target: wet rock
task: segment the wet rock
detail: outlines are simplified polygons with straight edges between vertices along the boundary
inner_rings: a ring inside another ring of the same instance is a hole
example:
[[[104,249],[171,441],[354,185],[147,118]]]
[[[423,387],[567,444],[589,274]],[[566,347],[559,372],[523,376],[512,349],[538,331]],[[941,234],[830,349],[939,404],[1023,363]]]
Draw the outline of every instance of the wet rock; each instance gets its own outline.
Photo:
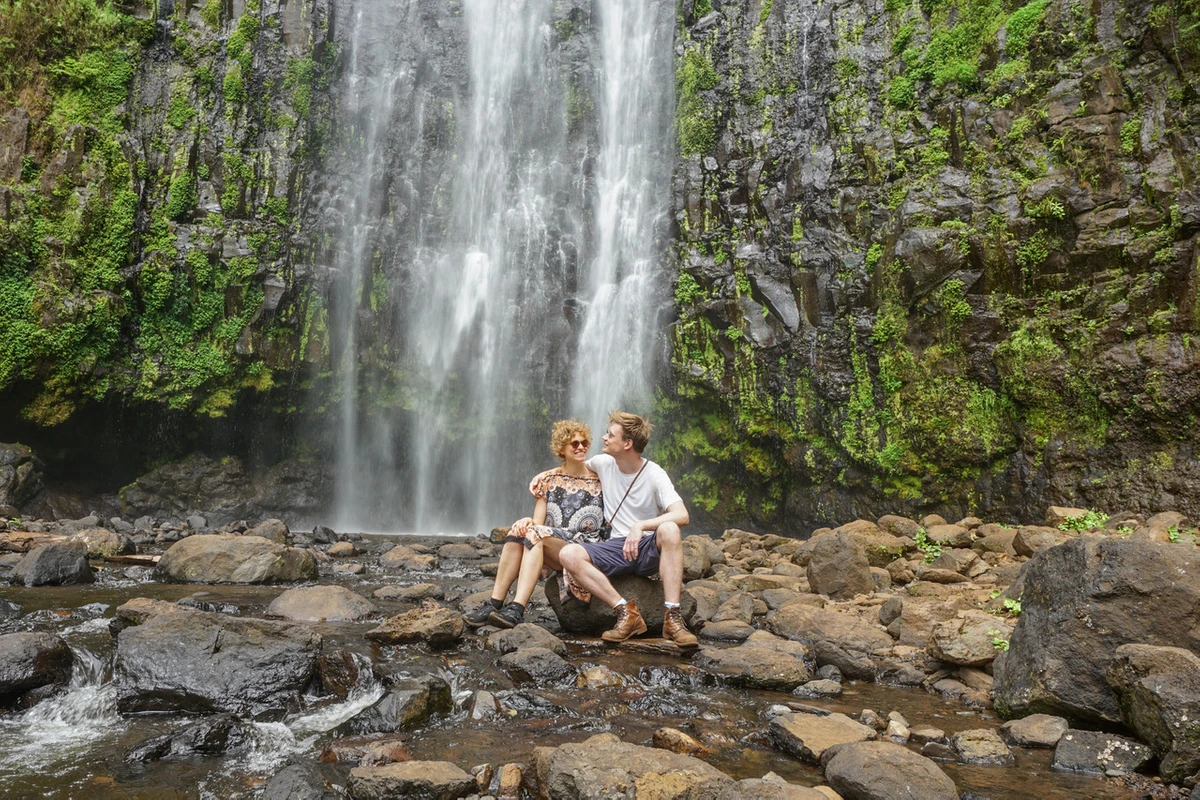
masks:
[[[836,599],[851,599],[857,595],[870,593],[874,588],[865,548],[852,534],[836,532],[817,537],[814,541],[807,569],[808,583],[814,592]]]
[[[154,572],[155,578],[161,582],[267,584],[314,580],[318,577],[316,560],[310,552],[290,547],[255,536],[213,535],[196,535],[181,540],[171,546],[162,556]]]
[[[357,594],[343,587],[334,585],[323,585],[295,588],[286,591],[273,600],[267,610],[267,615],[297,621],[337,621],[358,620],[375,614],[377,610],[374,604]]]
[[[479,559],[481,556],[478,550],[469,544],[461,543],[450,543],[441,546],[437,550],[437,556],[443,559],[464,560],[472,560]]]
[[[623,676],[603,665],[582,668],[577,675],[575,683],[577,688],[591,690],[609,688],[621,688],[626,682]]]
[[[127,555],[136,553],[136,547],[129,536],[102,528],[90,528],[79,531],[71,537],[70,541],[82,543],[87,549],[87,558],[100,558],[121,555]]]
[[[419,553],[412,548],[404,545],[396,545],[385,553],[380,560],[381,565],[387,568],[395,568],[413,571],[425,571],[435,568],[438,559],[431,555]]]
[[[422,761],[408,761],[377,767],[357,767],[351,770],[347,786],[348,796],[354,800],[386,800],[399,797],[424,798],[431,800],[450,800],[467,796],[475,792],[477,788],[475,777],[449,762]]]
[[[29,586],[66,585],[89,584],[94,582],[94,576],[87,559],[87,547],[78,541],[42,546],[26,554],[14,567],[10,576],[11,583]]]
[[[802,660],[787,653],[749,645],[724,649],[707,646],[702,648],[696,662],[702,669],[722,677],[730,684],[785,691],[789,691],[811,679],[810,673]]]
[[[323,638],[305,627],[278,622],[230,617],[203,612],[177,614],[161,614],[120,632],[114,671],[119,710],[128,713],[151,711],[213,712],[222,711],[244,714],[279,716],[289,708],[299,707],[299,697],[313,678]]]
[[[1067,720],[1061,717],[1043,714],[1033,714],[1021,719],[1008,721],[1001,726],[1000,731],[1010,745],[1029,748],[1053,748],[1070,727]]]
[[[1104,675],[1118,646],[1135,643],[1191,649],[1197,646],[1188,632],[1200,627],[1200,554],[1191,544],[1158,544],[1129,542],[1107,537],[1082,536],[1039,554],[1029,563],[1024,579],[1023,608],[1004,658],[995,663],[993,692],[996,709],[1009,718],[1035,712],[1113,723],[1121,721],[1120,707]]]
[[[503,654],[530,647],[540,647],[548,649],[560,656],[566,656],[566,646],[561,640],[542,627],[529,623],[522,623],[510,629],[499,631],[488,636],[486,640],[487,648]]]
[[[708,623],[701,629],[699,634],[700,638],[712,641],[731,642],[745,642],[756,630],[747,623],[736,620],[724,620],[726,621]]]
[[[971,764],[1009,764],[1014,762],[1014,757],[997,731],[993,729],[973,729],[956,733],[951,739],[951,743],[961,761]]]
[[[321,752],[320,761],[328,763],[355,763],[364,766],[378,766],[384,764],[412,760],[412,754],[407,744],[408,734],[372,734],[363,736],[351,736],[335,739]]]
[[[0,703],[7,703],[21,694],[41,687],[62,684],[69,680],[74,659],[69,646],[57,635],[45,633],[21,632],[0,635]]]
[[[886,632],[853,616],[802,604],[792,604],[781,609],[768,618],[766,623],[771,632],[789,639],[806,643],[829,642],[847,650],[869,653],[877,649],[890,648],[893,642]]]
[[[216,714],[186,725],[178,730],[139,742],[127,750],[124,758],[126,762],[140,763],[149,761],[232,755],[244,750],[252,741],[251,727],[232,714]]]
[[[1062,736],[1055,749],[1052,767],[1057,770],[1095,774],[1102,774],[1111,770],[1123,772],[1135,772],[1145,767],[1155,756],[1149,747],[1129,738],[1107,733],[1070,729]]]
[[[423,724],[435,713],[445,713],[451,709],[451,696],[449,684],[439,676],[428,675],[418,678],[402,679],[393,684],[378,701],[334,729],[340,735],[360,735],[398,732]]]
[[[939,741],[944,739],[946,734],[944,730],[927,726],[919,726],[910,729],[910,740],[915,743],[919,744],[923,744],[927,742]]]
[[[1119,647],[1107,671],[1107,680],[1117,697],[1123,720],[1136,735],[1151,747],[1160,760],[1159,773],[1165,782],[1178,783],[1200,771],[1200,658],[1190,651],[1179,648],[1129,644]]]
[[[843,691],[842,682],[824,679],[810,681],[794,689],[792,694],[797,697],[808,699],[833,698],[841,695]]]
[[[340,795],[331,791],[329,784],[315,767],[306,763],[299,763],[286,766],[275,774],[267,783],[259,800],[332,800]]]
[[[602,602],[594,599],[588,604],[584,604],[571,597],[565,602],[560,601],[559,579],[555,576],[548,579],[545,584],[545,593],[550,606],[563,630],[568,633],[597,636],[615,625],[616,616],[612,609]],[[660,581],[625,574],[611,581],[614,589],[626,599],[636,603],[649,629],[649,635],[657,635],[661,630],[664,614],[662,586]],[[683,590],[681,597],[681,612],[684,620],[690,624],[697,606],[689,591]]]
[[[777,748],[810,762],[819,763],[825,751],[836,744],[865,741],[876,738],[876,731],[840,713],[821,715],[805,713],[794,713],[780,716],[772,720],[769,727],[771,737]]]
[[[694,756],[702,756],[709,753],[711,749],[687,734],[674,728],[663,727],[655,730],[652,736],[652,743],[654,747],[676,753]]]
[[[366,638],[385,644],[396,644],[408,642],[423,641],[434,647],[448,647],[461,639],[465,631],[465,623],[460,615],[427,599],[421,607],[405,613],[391,617],[379,626],[366,633]]]
[[[894,743],[866,741],[841,744],[829,747],[821,760],[829,786],[847,800],[957,800],[958,794],[953,782],[933,761]]]
[[[189,613],[197,610],[189,606],[148,598],[133,598],[117,608],[109,627],[110,634],[115,637],[123,630],[128,627],[141,624],[150,618],[164,614]]]
[[[933,630],[933,655],[944,661],[965,666],[978,666],[987,664],[994,660],[998,652],[996,642],[1001,640],[1006,642],[1010,639],[1014,625],[1011,621],[980,611],[959,611],[956,619],[936,624]]]
[[[498,699],[490,692],[481,690],[475,692],[472,697],[469,714],[472,720],[481,720],[492,719],[498,714],[500,709]]]
[[[722,788],[734,782],[731,778],[705,762],[691,756],[614,741],[615,737],[599,736],[583,742],[563,745],[543,755],[544,764],[539,763],[538,774],[542,777],[541,790],[551,797],[567,800],[597,800],[614,797],[716,797]]]
[[[398,600],[412,602],[419,602],[426,599],[443,599],[445,595],[444,590],[439,585],[430,583],[420,583],[406,586],[393,585],[381,587],[373,592],[373,597],[383,600]]]
[[[534,646],[524,648],[505,654],[498,659],[498,665],[516,680],[540,683],[556,681],[573,674],[576,670],[553,650],[545,647]]]
[[[329,547],[327,554],[333,558],[349,558],[357,556],[358,552],[354,544],[347,541],[341,541],[335,543]]]
[[[830,796],[816,789],[787,783],[776,776],[774,780],[767,777],[760,779],[743,779],[723,788],[716,800],[830,800]]]

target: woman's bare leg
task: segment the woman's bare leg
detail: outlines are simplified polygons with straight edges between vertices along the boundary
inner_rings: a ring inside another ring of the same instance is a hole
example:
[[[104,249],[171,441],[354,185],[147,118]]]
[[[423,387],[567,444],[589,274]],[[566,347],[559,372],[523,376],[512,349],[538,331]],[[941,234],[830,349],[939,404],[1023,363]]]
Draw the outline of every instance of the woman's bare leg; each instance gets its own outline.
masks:
[[[506,542],[503,547],[491,599],[502,602],[507,596],[509,590],[522,568],[522,559],[525,549],[522,544],[514,542]]]
[[[540,576],[544,565],[554,569],[561,569],[557,556],[558,552],[566,545],[566,541],[553,537],[548,537],[539,541],[533,548],[527,550],[522,560],[514,602],[527,605]]]

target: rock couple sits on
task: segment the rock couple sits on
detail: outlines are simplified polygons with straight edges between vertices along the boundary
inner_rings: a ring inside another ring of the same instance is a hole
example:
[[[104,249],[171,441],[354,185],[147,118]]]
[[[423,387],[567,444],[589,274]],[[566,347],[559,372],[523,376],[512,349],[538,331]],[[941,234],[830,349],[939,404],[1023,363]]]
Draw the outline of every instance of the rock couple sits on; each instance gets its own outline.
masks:
[[[530,492],[538,499],[533,516],[515,522],[503,549],[491,599],[465,618],[475,628],[488,622],[508,628],[524,620],[525,607],[543,568],[564,570],[561,591],[588,603],[593,595],[614,608],[617,618],[615,627],[601,635],[606,642],[620,642],[648,630],[635,601],[627,601],[614,588],[609,578],[630,573],[641,576],[661,576],[665,606],[662,636],[682,648],[697,647],[697,639],[687,628],[680,611],[683,569],[681,528],[689,523],[688,511],[663,468],[642,456],[652,430],[649,421],[635,414],[615,410],[611,415],[601,454],[587,459],[590,437],[586,424],[568,420],[555,423],[551,438],[551,451],[563,461],[563,467],[538,474],[530,483]],[[519,584],[513,603],[504,607],[503,602],[514,579]]]

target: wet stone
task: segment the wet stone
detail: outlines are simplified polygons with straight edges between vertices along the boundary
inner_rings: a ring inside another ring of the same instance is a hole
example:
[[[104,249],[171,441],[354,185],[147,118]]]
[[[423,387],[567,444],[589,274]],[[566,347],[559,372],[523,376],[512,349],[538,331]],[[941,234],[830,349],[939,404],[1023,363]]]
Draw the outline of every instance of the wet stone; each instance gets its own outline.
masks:
[[[1001,726],[1001,733],[1011,745],[1029,748],[1054,748],[1069,728],[1067,720],[1061,717],[1043,714],[1034,714],[1022,719],[1008,721]]]
[[[486,640],[486,645],[489,649],[505,654],[529,647],[540,647],[548,649],[560,656],[566,656],[566,646],[561,640],[542,627],[529,623],[521,623],[510,629],[496,632],[489,635]]]
[[[515,680],[536,682],[557,681],[574,673],[575,669],[550,648],[535,646],[516,650],[501,657],[498,661],[499,666],[503,669]]]
[[[1052,766],[1057,770],[1095,774],[1102,774],[1111,770],[1126,772],[1138,771],[1153,759],[1153,753],[1150,748],[1134,740],[1122,736],[1094,731],[1086,731],[1070,729],[1062,736],[1055,748]]]

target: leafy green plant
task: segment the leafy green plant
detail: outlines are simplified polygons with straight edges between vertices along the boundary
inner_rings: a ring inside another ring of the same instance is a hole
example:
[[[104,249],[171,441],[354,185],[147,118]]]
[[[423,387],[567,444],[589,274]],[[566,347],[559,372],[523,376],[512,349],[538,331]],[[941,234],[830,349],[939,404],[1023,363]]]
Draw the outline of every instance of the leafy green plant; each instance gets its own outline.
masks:
[[[1058,530],[1069,531],[1084,531],[1096,527],[1101,527],[1109,518],[1108,514],[1094,510],[1088,510],[1086,514],[1068,518],[1058,525]]]
[[[920,528],[914,538],[918,548],[924,555],[925,564],[931,563],[941,556],[944,548],[941,544],[934,542],[928,538],[927,532],[924,528]]]
[[[1006,652],[1009,650],[1009,640],[1003,637],[1001,631],[993,629],[986,632],[992,637],[992,645],[997,651]]]
[[[1016,617],[1020,616],[1022,609],[1021,599],[1006,598],[1002,603],[1004,610],[1013,616]]]
[[[1116,528],[1116,533],[1123,535],[1129,535],[1134,532],[1134,528],[1130,526],[1126,525],[1121,525]]]

